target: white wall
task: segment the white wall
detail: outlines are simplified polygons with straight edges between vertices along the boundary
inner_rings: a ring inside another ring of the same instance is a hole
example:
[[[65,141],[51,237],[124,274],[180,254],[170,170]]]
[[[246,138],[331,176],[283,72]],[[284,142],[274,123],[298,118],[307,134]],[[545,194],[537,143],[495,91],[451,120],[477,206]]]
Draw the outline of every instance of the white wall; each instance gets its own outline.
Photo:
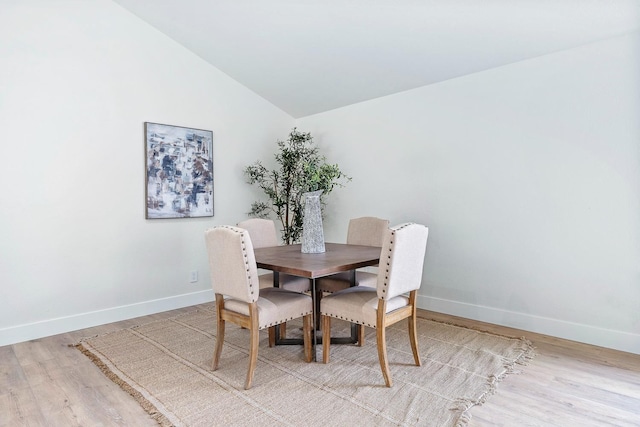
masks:
[[[301,130],[312,132],[329,157],[353,177],[353,182],[332,194],[326,222],[326,239],[343,242],[349,217],[376,215],[398,223],[410,220],[429,225],[430,233],[420,307],[633,352],[640,354],[640,35],[636,33],[339,109],[297,120]]]
[[[0,345],[182,306],[212,299],[202,231],[215,224],[233,223],[245,217],[256,192],[243,181],[242,168],[256,159],[271,157],[277,138],[285,137],[294,124],[293,119],[111,1],[8,1],[0,4],[0,143],[3,161],[0,170]],[[214,134],[215,217],[211,218],[160,220],[145,220],[145,161],[143,123],[147,121],[212,130]],[[199,270],[200,281],[189,284],[189,271]]]
[[[0,345],[211,300],[202,231],[215,224],[232,223],[243,217],[258,192],[244,183],[242,168],[256,159],[270,159],[276,139],[286,137],[294,120],[112,2],[106,1],[4,1],[0,7],[0,129],[3,164],[0,171]],[[431,227],[421,307],[640,353],[640,40],[633,34],[297,120],[299,129],[312,132],[324,153],[355,179],[331,195],[325,226],[326,240],[343,241],[349,217],[374,214],[398,223],[412,219]],[[144,121],[209,129],[214,132],[215,217],[206,219],[144,220]],[[191,269],[200,271],[197,284],[187,283]]]

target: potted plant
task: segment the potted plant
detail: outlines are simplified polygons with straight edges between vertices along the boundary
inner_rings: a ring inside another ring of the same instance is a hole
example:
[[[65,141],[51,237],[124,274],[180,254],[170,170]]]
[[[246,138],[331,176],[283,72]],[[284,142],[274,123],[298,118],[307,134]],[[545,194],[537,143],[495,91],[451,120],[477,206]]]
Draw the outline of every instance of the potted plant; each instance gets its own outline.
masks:
[[[259,160],[244,169],[248,184],[255,184],[262,190],[269,200],[252,202],[250,216],[265,218],[273,213],[281,223],[282,229],[282,239],[285,244],[291,244],[299,242],[302,236],[304,211],[304,194],[309,192],[322,190],[321,205],[324,206],[326,196],[336,187],[341,187],[352,179],[341,171],[338,165],[327,163],[326,157],[321,155],[310,133],[299,132],[294,126],[286,141],[277,140],[278,152],[274,155],[278,168],[269,170]]]

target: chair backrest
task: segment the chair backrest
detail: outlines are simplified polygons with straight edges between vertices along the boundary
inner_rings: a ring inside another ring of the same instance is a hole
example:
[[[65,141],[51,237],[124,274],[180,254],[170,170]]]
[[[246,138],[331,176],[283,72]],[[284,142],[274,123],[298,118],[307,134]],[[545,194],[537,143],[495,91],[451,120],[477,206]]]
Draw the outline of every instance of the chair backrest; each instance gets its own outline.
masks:
[[[407,223],[392,227],[387,230],[382,248],[379,269],[377,287],[377,294],[379,298],[387,300],[404,293],[419,289],[421,285],[424,259],[425,255],[428,235],[428,228],[423,225],[412,223]]]
[[[348,244],[371,246],[381,247],[382,246],[386,231],[389,227],[389,221],[387,220],[374,217],[362,217],[349,220],[347,239]]]
[[[274,246],[278,246],[279,244],[277,233],[274,221],[268,219],[256,218],[252,218],[238,223],[238,227],[245,229],[249,232],[253,243],[253,247],[257,249],[260,248]]]
[[[259,297],[259,282],[256,263],[252,242],[248,231],[237,227],[229,226],[217,226],[205,231],[205,241],[207,247],[212,286],[215,293],[219,293],[249,303],[257,301]]]

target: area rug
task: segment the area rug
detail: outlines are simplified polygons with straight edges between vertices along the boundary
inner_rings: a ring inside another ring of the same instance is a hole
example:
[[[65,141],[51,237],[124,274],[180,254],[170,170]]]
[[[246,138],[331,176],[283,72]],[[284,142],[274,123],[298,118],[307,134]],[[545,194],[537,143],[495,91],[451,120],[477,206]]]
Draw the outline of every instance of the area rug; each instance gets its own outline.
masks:
[[[497,383],[526,363],[535,354],[531,343],[523,338],[512,338],[425,319],[418,319],[418,336],[422,367],[415,366],[409,343],[406,322],[401,322],[387,329],[387,345],[393,388],[385,387],[378,360],[374,330],[368,328],[364,347],[352,345],[331,345],[331,363],[304,363],[302,346],[286,345],[269,348],[266,332],[261,332],[258,362],[251,390],[243,390],[248,361],[248,331],[227,322],[226,338],[218,370],[213,372],[210,367],[216,334],[214,309],[205,309],[83,340],[75,346],[86,355],[111,379],[132,395],[161,426],[254,426],[259,425],[306,426],[464,426],[470,419],[469,409],[482,403],[495,392]],[[348,335],[348,324],[334,321],[333,335]],[[301,335],[300,323],[289,322],[288,337]],[[318,345],[317,354],[320,361],[322,349]]]

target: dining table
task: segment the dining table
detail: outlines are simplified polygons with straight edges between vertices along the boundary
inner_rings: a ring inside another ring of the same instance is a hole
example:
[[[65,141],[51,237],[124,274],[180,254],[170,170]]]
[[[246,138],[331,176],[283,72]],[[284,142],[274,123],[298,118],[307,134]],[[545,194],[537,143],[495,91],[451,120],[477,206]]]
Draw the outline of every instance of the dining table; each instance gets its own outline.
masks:
[[[279,272],[310,279],[311,294],[313,301],[313,325],[319,325],[319,302],[316,298],[316,279],[341,272],[351,272],[351,286],[355,286],[356,269],[366,267],[378,265],[381,253],[380,247],[336,243],[325,243],[325,252],[317,253],[302,253],[300,244],[266,247],[254,249],[257,267],[273,271],[274,286],[279,286]],[[356,324],[352,324],[351,331],[351,337],[330,337],[332,343],[340,344],[357,342]],[[299,344],[301,340],[281,339],[276,333],[276,344]],[[313,339],[313,356],[316,361],[316,345],[322,342],[314,328]]]

